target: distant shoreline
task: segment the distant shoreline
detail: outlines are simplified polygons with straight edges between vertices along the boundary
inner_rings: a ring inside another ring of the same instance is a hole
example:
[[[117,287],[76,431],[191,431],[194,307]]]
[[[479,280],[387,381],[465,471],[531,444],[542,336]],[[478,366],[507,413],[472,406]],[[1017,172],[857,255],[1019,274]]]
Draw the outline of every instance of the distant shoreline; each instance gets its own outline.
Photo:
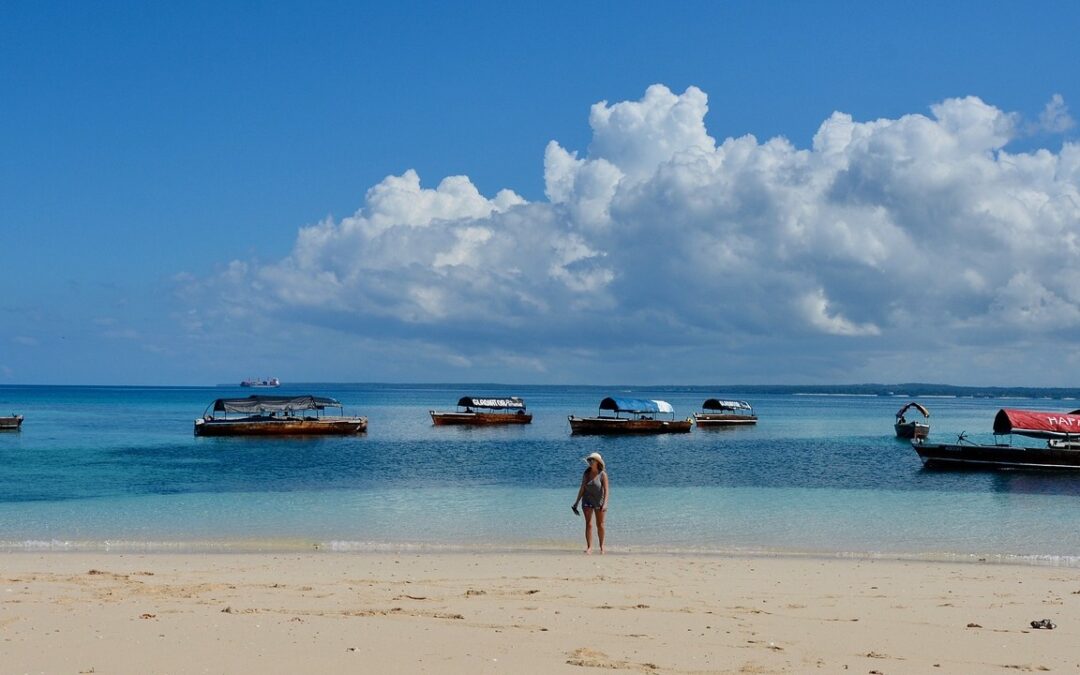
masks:
[[[472,392],[492,389],[517,392],[540,391],[553,389],[627,393],[636,391],[701,393],[708,394],[853,396],[914,398],[927,397],[983,398],[987,399],[1010,398],[1064,400],[1080,399],[1080,387],[979,386],[921,383],[882,384],[878,383],[795,385],[782,384],[772,385],[735,384],[703,385],[658,384],[654,385],[600,384],[593,385],[577,384],[452,383],[326,382],[283,382],[277,390],[284,392],[325,388],[390,389],[403,388],[414,389],[431,388],[437,390]],[[133,389],[186,389],[195,390],[242,389],[238,384],[222,383],[213,385],[65,384],[0,384],[0,390],[60,388],[104,389],[128,390]]]

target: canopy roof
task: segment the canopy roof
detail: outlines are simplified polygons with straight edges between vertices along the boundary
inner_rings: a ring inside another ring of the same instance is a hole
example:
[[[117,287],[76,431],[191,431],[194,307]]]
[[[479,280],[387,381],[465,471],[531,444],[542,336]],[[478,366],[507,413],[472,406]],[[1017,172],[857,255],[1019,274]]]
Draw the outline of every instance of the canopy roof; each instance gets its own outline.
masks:
[[[931,415],[927,408],[916,402],[910,402],[902,407],[896,414],[897,419],[898,418],[902,417],[908,409],[913,408],[920,412],[923,416],[928,418]]]
[[[744,401],[728,400],[722,400],[713,398],[705,401],[702,405],[703,410],[752,410],[752,406],[748,403]]]
[[[492,409],[513,409],[524,410],[526,406],[522,398],[518,397],[491,398],[463,397],[458,401],[457,405],[461,407],[468,407]]]
[[[617,412],[638,413],[674,413],[673,409],[670,403],[660,400],[652,400],[608,397],[602,400],[599,406],[600,410],[609,410]]]
[[[327,407],[342,408],[340,402],[333,398],[309,396],[296,396],[298,397],[253,395],[245,398],[225,399],[217,399],[213,405],[213,411],[218,412],[229,412],[251,414],[274,412],[312,410],[322,410]]]
[[[993,428],[994,434],[1017,434],[1040,438],[1055,438],[1080,436],[1080,415],[1072,413],[1042,412],[1038,411],[1007,409],[1001,409],[995,416]]]

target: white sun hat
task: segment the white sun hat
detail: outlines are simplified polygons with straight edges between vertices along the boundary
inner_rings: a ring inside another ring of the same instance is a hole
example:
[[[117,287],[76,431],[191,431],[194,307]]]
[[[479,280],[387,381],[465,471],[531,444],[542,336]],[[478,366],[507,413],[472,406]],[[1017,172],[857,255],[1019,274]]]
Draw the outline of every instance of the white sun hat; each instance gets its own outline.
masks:
[[[587,456],[582,459],[587,463],[591,460],[596,460],[602,466],[600,467],[605,467],[606,465],[604,460],[600,453],[594,452]]]

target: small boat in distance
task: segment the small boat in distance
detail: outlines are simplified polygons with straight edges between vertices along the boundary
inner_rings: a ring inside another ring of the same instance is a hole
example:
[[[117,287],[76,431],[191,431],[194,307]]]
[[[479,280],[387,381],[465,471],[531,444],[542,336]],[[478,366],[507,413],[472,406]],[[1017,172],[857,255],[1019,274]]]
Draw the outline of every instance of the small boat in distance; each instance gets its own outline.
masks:
[[[0,430],[19,430],[24,419],[22,415],[13,414],[9,416],[0,416]]]
[[[254,395],[244,398],[218,399],[209,405],[201,418],[194,421],[194,435],[199,436],[261,436],[314,435],[351,435],[365,432],[367,427],[367,417],[345,417],[342,403],[332,398],[309,396],[275,396]],[[338,416],[327,416],[322,414],[326,408],[338,408],[342,413]],[[230,413],[240,416],[228,418]]]
[[[1000,409],[995,417],[993,427],[995,442],[992,446],[969,442],[963,432],[954,444],[927,443],[921,439],[912,440],[913,447],[926,467],[970,468],[1016,468],[1080,470],[1080,410],[1064,413],[1009,409]],[[1014,434],[1047,440],[1043,447],[1023,447],[1004,442],[1001,437]]]
[[[240,384],[241,387],[250,388],[275,388],[280,386],[280,382],[278,378],[271,377],[273,378],[261,379],[256,378],[243,380]]]
[[[754,425],[758,420],[751,405],[747,401],[725,400],[711,398],[702,403],[702,412],[693,414],[695,423],[700,427],[715,428],[729,426]]]
[[[675,420],[673,407],[667,401],[606,397],[600,403],[598,417],[580,418],[570,414],[568,418],[572,434],[645,434],[668,433],[686,433],[691,430],[692,422],[690,418],[683,420]],[[669,419],[657,419],[655,415],[670,415]],[[612,411],[614,415],[603,416],[603,411]]]
[[[925,438],[929,435],[930,428],[928,423],[920,421],[906,419],[906,414],[908,410],[912,408],[921,413],[924,419],[928,419],[930,413],[927,408],[916,402],[910,402],[902,407],[895,415],[895,420],[894,429],[897,438],[906,439],[918,439]]]
[[[434,425],[484,425],[529,424],[532,420],[532,415],[527,413],[525,403],[521,397],[494,398],[462,397],[457,404],[457,410],[442,412],[433,410],[429,411]]]

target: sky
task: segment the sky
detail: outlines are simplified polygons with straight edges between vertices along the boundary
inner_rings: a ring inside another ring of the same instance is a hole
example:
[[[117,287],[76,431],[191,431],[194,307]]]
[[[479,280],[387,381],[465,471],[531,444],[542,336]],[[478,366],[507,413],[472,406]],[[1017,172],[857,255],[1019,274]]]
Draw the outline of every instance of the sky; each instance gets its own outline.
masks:
[[[1077,3],[965,2],[396,3],[278,2],[100,3],[12,1],[0,9],[0,384],[216,384],[261,375],[296,381],[696,384],[792,384],[919,381],[977,385],[1077,386],[1080,365],[1080,137],[1073,109],[1080,97]]]

